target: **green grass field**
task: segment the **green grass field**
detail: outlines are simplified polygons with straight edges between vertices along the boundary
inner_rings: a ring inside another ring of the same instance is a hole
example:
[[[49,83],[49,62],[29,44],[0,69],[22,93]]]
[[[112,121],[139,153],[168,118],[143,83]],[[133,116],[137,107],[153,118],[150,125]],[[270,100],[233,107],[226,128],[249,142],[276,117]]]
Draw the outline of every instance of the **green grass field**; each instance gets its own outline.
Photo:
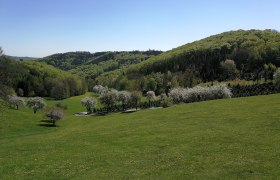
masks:
[[[74,97],[63,101],[69,106],[65,119],[59,122],[57,127],[51,127],[39,126],[44,118],[41,111],[34,115],[31,109],[7,110],[5,116],[1,117],[0,132],[0,179],[138,179],[280,179],[280,94],[275,95],[219,100],[189,104],[178,105],[165,109],[144,110],[129,114],[112,114],[100,117],[75,117],[72,113],[85,111],[80,104],[81,97]],[[54,104],[54,101],[47,101],[48,105]]]

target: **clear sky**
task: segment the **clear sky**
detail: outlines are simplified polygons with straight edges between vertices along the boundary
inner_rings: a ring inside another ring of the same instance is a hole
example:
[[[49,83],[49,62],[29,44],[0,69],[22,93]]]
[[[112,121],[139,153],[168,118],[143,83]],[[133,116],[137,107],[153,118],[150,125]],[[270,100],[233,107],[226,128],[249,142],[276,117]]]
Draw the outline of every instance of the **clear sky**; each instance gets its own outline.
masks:
[[[231,30],[244,29],[273,29],[280,30],[280,0],[234,0],[230,1],[222,0],[0,0],[0,15],[1,19],[0,28],[0,45],[8,55],[42,57],[56,53],[74,51],[85,51],[96,52],[100,51],[139,50],[155,49],[160,50],[168,50],[187,43],[212,35]]]

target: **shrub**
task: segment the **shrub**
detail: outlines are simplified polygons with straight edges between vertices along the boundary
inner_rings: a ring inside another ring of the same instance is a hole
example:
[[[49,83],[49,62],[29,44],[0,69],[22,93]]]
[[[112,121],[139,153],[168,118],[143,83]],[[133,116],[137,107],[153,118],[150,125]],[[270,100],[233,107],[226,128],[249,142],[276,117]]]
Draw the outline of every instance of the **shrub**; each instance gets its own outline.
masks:
[[[276,93],[280,91],[280,89],[277,89],[276,84],[269,82],[270,83],[257,84],[241,86],[240,85],[234,86],[231,87],[232,93],[233,93],[233,97],[244,97],[249,96],[264,95]]]
[[[210,100],[215,99],[230,98],[232,95],[231,90],[225,85],[217,85],[215,86],[207,87],[203,87],[197,86],[193,88],[175,88],[170,91],[169,95],[174,103],[179,103],[183,102],[188,103],[202,101]]]
[[[172,103],[170,97],[166,97],[168,96],[164,93],[160,95],[160,102],[162,107],[165,108],[166,108],[172,105]]]

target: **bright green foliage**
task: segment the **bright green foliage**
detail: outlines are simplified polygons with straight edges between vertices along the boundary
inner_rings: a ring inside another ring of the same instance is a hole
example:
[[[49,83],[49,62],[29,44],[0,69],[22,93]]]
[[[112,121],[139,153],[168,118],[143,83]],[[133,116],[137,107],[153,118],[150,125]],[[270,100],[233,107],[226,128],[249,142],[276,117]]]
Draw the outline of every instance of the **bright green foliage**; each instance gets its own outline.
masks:
[[[22,62],[9,59],[5,56],[0,57],[0,89],[5,86],[14,88],[15,91],[21,96],[47,96],[52,97],[56,99],[63,99],[72,96],[83,94],[87,89],[85,81],[78,77],[71,74],[55,68],[49,65],[33,61],[26,61]]]
[[[129,81],[137,80],[140,85],[145,76],[147,81],[155,77],[159,73],[164,76],[163,83],[163,88],[159,87],[156,87],[155,93],[160,95],[162,91],[166,90],[168,82],[174,85],[172,87],[180,86],[191,87],[202,82],[206,82],[218,80],[220,81],[228,79],[233,79],[237,77],[247,80],[254,80],[259,81],[262,77],[266,77],[264,74],[264,64],[272,64],[279,68],[280,64],[280,33],[275,31],[269,30],[259,31],[261,30],[251,30],[247,31],[242,30],[232,31],[216,35],[178,47],[150,58],[137,64],[133,64],[127,67],[123,71],[118,70],[107,74],[103,74],[97,78],[98,81],[103,82],[110,87],[116,87],[113,82],[118,80],[118,76],[123,76],[124,73]],[[221,70],[221,62],[224,62],[228,59],[233,60],[236,67],[231,69],[231,72]],[[172,72],[172,80],[168,80],[167,76]],[[153,79],[150,83],[150,87],[154,87]],[[139,88],[139,90],[145,91],[144,90]]]
[[[161,51],[148,50],[150,51],[142,51],[120,52],[98,52],[92,54],[88,52],[72,52],[61,54],[56,54],[40,59],[39,61],[52,65],[61,69],[70,71],[73,74],[84,77],[86,78],[90,91],[94,85],[99,84],[103,81],[95,82],[95,78],[102,74],[118,69],[128,66],[128,65],[138,63],[147,59],[153,56],[161,53]]]
[[[226,59],[228,60],[226,60],[223,62],[221,62],[221,68],[223,76],[223,79],[221,80],[232,80],[237,78],[238,74],[238,70],[237,70],[235,62],[232,60]]]
[[[218,100],[189,104],[177,105],[164,109],[138,111],[130,114],[114,114],[106,116],[77,117],[72,113],[84,111],[80,104],[81,96],[63,100],[62,102],[68,105],[68,109],[65,115],[65,121],[59,121],[56,127],[37,126],[43,118],[41,111],[34,115],[27,109],[21,109],[17,111],[10,109],[6,109],[6,120],[0,119],[0,165],[0,179],[145,179],[277,179],[280,175],[279,163],[280,159],[280,152],[279,143],[280,135],[279,131],[280,125],[279,120],[280,94],[275,95]],[[56,101],[47,101],[48,105],[55,105]]]

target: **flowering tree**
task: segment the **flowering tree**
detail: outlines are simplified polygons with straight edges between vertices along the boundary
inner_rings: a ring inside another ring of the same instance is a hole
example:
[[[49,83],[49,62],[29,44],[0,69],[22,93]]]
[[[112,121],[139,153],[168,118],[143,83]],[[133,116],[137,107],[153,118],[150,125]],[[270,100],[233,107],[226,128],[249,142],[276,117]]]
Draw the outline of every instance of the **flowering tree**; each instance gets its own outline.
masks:
[[[117,98],[122,104],[123,110],[125,110],[127,105],[129,102],[131,97],[131,93],[127,91],[120,91],[119,93],[118,91]]]
[[[94,92],[101,95],[107,93],[108,91],[108,87],[107,86],[103,87],[102,85],[95,85],[93,88],[93,92]]]
[[[118,91],[114,90],[112,90],[107,93],[103,94],[100,98],[101,103],[105,105],[106,105],[107,109],[108,112],[112,110],[112,108],[115,104],[118,96]]]
[[[19,107],[20,106],[25,106],[25,102],[24,98],[16,96],[17,95],[9,95],[8,97],[8,101],[10,105],[16,107],[17,111]]]
[[[82,106],[86,107],[88,115],[89,114],[91,114],[96,106],[97,102],[98,101],[94,98],[92,98],[86,97],[82,99],[81,102]]]
[[[55,125],[55,123],[60,120],[64,117],[64,113],[63,109],[62,109],[58,107],[53,107],[49,109],[48,109],[45,114],[45,116],[50,118],[53,125],[54,127]]]
[[[34,114],[38,111],[36,110],[42,109],[44,108],[46,104],[43,98],[39,97],[33,97],[29,98],[27,102],[27,106],[32,108],[34,112]]]
[[[156,99],[155,98],[155,96],[156,98],[155,93],[154,91],[149,91],[146,93],[146,97],[149,102],[149,106],[151,106],[151,102]]]

